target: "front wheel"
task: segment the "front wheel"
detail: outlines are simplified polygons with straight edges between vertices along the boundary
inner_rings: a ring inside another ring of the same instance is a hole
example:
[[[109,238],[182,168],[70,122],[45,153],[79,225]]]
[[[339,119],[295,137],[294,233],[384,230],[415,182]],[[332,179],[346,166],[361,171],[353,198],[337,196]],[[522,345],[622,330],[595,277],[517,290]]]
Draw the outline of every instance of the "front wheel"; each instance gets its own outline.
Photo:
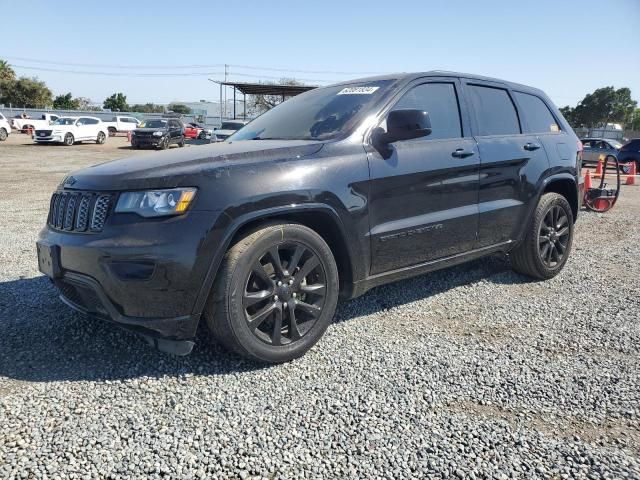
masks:
[[[558,274],[567,261],[571,248],[574,230],[573,214],[570,206],[566,198],[559,194],[550,192],[542,196],[535,211],[524,240],[510,255],[512,266],[517,272],[539,279],[549,279]]]
[[[168,136],[163,138],[160,144],[160,148],[163,150],[165,150],[169,148],[169,138]]]
[[[106,140],[106,135],[103,133],[105,132],[99,132],[97,136],[96,143],[99,144],[104,144]]]
[[[5,141],[8,137],[8,133],[6,129],[2,128],[0,128],[0,141]]]
[[[226,254],[215,281],[204,315],[215,338],[225,347],[253,360],[269,363],[279,363],[289,361],[303,355],[319,340],[332,320],[337,303],[339,282],[336,264],[330,248],[316,232],[300,224],[269,224],[249,233],[235,243]]]
[[[64,138],[64,145],[68,146],[72,146],[74,143],[74,138],[72,134],[71,133],[67,133]]]

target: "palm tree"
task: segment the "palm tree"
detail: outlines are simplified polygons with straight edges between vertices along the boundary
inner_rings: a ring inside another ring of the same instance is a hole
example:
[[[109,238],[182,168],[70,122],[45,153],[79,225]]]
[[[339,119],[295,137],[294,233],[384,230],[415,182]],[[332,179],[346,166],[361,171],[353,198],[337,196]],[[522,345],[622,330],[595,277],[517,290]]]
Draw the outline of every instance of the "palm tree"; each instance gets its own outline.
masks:
[[[14,71],[8,62],[4,60],[0,60],[0,82],[11,81],[15,80],[16,76]]]

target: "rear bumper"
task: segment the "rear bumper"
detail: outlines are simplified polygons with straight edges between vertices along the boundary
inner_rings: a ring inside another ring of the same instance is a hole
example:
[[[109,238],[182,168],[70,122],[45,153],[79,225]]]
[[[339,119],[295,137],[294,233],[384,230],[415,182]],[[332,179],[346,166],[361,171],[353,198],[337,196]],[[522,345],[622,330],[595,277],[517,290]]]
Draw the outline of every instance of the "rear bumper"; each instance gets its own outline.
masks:
[[[114,323],[123,328],[141,335],[151,344],[160,350],[177,355],[186,355],[190,353],[194,345],[193,341],[199,320],[200,315],[189,315],[172,318],[144,318],[122,315],[108,297],[98,282],[87,276],[70,272],[66,272],[61,279],[52,280],[61,292],[60,298],[66,305],[79,312],[98,319]]]

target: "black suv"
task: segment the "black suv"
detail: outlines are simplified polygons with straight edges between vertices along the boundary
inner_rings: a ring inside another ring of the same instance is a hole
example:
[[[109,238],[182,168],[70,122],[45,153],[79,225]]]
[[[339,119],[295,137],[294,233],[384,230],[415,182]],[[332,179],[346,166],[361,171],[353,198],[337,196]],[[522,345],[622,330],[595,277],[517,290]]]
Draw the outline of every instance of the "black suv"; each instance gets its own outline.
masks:
[[[630,166],[632,162],[636,162],[636,172],[640,174],[640,138],[636,138],[629,141],[620,148],[618,154],[618,161],[623,164],[621,168],[624,173],[630,173]]]
[[[487,78],[441,71],[370,78],[311,90],[289,100],[257,118],[224,142],[110,162],[81,170],[65,178],[51,199],[49,218],[38,242],[39,267],[60,288],[62,300],[74,309],[112,321],[143,334],[156,348],[177,354],[190,353],[199,321],[204,320],[219,342],[242,355],[265,362],[282,362],[303,355],[321,336],[332,320],[338,299],[358,296],[375,286],[496,253],[509,254],[514,269],[537,279],[550,279],[562,269],[569,255],[579,203],[580,141],[547,96],[538,89]]]
[[[153,147],[163,149],[169,148],[171,144],[177,144],[181,147],[184,147],[185,143],[184,131],[185,127],[181,120],[176,118],[153,118],[145,121],[143,126],[132,131],[131,142],[132,148],[137,149],[143,147]]]

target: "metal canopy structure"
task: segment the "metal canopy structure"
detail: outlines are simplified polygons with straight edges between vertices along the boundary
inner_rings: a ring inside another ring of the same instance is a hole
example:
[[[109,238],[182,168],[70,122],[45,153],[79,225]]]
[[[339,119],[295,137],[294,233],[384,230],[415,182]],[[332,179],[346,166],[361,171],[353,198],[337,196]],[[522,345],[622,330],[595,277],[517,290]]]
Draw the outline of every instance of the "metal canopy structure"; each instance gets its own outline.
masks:
[[[209,80],[220,85],[220,119],[222,122],[222,87],[233,87],[233,118],[236,119],[236,90],[243,94],[244,100],[243,102],[244,108],[243,118],[246,119],[246,95],[266,95],[281,96],[283,102],[287,97],[291,97],[316,88],[318,86],[298,85],[269,84],[261,83],[233,82],[221,82],[210,79]]]
[[[294,85],[269,84],[259,83],[233,82],[222,82],[222,85],[232,87],[244,95],[275,95],[285,97],[289,97],[294,96],[312,89],[317,88],[316,86]]]

